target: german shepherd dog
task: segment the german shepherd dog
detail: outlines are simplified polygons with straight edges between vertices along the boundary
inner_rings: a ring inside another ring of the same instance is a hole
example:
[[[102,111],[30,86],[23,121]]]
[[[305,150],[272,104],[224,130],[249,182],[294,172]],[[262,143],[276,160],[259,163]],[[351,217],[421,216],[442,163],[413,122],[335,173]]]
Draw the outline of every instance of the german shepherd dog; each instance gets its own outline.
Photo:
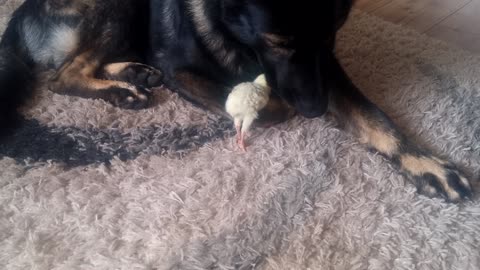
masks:
[[[411,179],[421,193],[431,196],[442,196],[449,201],[459,201],[471,195],[472,189],[468,180],[454,165],[413,144],[378,107],[368,100],[350,80],[334,54],[336,33],[346,20],[352,5],[352,0],[304,1],[300,3],[284,0],[44,0],[27,0],[14,14],[2,39],[0,49],[0,123],[4,128],[10,123],[17,108],[28,95],[31,88],[39,78],[38,70],[53,70],[55,75],[50,78],[49,87],[54,92],[90,98],[99,98],[128,109],[142,108],[151,105],[151,94],[149,89],[162,83],[196,104],[224,115],[224,104],[230,89],[238,83],[251,80],[261,73],[265,73],[268,83],[273,89],[270,103],[261,113],[261,120],[268,122],[286,120],[291,114],[291,108],[307,118],[320,117],[329,109],[360,141],[387,158]]]

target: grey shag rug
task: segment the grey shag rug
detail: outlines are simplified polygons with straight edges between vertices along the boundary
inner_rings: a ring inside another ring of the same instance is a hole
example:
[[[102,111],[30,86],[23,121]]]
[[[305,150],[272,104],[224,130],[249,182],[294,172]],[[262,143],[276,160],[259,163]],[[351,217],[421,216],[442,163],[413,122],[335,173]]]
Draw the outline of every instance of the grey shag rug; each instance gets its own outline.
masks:
[[[330,116],[312,120],[297,118],[272,128],[255,130],[248,153],[239,152],[234,145],[231,123],[190,105],[166,89],[156,89],[157,106],[146,110],[132,111],[118,109],[104,102],[57,95],[47,91],[41,91],[23,112],[27,119],[22,129],[0,147],[0,269],[278,269],[480,269],[480,199],[457,205],[417,195],[413,186],[379,155],[367,151],[349,135],[338,128],[338,123]],[[455,162],[474,180],[480,173],[480,57],[450,47],[421,35],[355,11],[339,36],[338,56],[357,85],[389,114],[418,143]],[[3,0],[0,8],[1,24],[6,23],[8,16],[19,0]]]

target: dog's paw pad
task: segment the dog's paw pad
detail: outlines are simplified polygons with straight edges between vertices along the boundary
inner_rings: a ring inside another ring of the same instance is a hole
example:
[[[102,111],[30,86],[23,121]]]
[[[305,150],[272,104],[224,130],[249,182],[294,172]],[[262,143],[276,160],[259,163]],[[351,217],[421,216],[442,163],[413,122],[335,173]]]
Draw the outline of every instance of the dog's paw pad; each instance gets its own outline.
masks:
[[[110,102],[114,105],[126,109],[132,109],[136,110],[145,108],[150,105],[151,97],[152,94],[150,90],[141,87],[135,86],[130,86],[124,88],[118,87],[110,88],[106,90],[105,99]]]

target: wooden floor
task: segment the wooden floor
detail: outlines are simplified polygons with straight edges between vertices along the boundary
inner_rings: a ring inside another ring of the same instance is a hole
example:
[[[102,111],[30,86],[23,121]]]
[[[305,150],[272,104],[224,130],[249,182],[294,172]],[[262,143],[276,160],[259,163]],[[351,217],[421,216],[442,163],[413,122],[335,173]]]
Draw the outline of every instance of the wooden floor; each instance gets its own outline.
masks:
[[[355,6],[359,9],[397,24],[412,28],[437,39],[443,40],[449,43],[472,52],[480,54],[480,0],[355,0]]]

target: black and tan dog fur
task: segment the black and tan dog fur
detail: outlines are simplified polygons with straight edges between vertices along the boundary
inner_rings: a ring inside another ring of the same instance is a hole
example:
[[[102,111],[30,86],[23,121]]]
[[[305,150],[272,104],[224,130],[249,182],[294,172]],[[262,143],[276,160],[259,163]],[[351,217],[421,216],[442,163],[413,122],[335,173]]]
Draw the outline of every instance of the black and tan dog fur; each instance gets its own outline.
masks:
[[[85,0],[79,1],[57,0],[29,0],[24,3],[13,15],[5,33],[1,45],[1,50],[18,57],[31,69],[42,70],[48,69],[55,70],[56,74],[50,78],[49,88],[55,92],[93,98],[102,98],[122,107],[131,108],[141,108],[148,104],[150,94],[146,87],[153,85],[137,84],[106,79],[123,72],[117,68],[135,69],[144,76],[145,72],[152,76],[147,76],[145,82],[156,83],[160,81],[159,72],[147,66],[139,64],[119,65],[112,67],[104,64],[122,61],[123,59],[138,60],[146,58],[141,54],[146,54],[148,41],[143,38],[148,35],[148,21],[145,16],[139,16],[139,12],[145,12],[148,8],[148,1],[105,1]],[[153,77],[158,77],[155,81]]]
[[[366,98],[349,79],[333,53],[336,33],[346,20],[352,4],[350,0],[305,1],[301,3],[283,0],[27,0],[14,14],[1,42],[0,51],[0,68],[1,126],[7,126],[15,110],[29,93],[32,84],[38,79],[36,70],[53,70],[56,74],[49,79],[50,90],[60,93],[90,98],[100,98],[122,107],[134,109],[151,105],[149,88],[163,83],[196,104],[223,115],[225,100],[230,88],[239,83],[251,80],[260,73],[265,73],[269,84],[273,89],[270,103],[261,114],[262,122],[282,121],[291,116],[293,110],[306,117],[319,117],[329,109],[364,144],[388,158],[413,180],[420,192],[432,196],[440,195],[451,201],[458,201],[472,194],[470,183],[453,165],[414,145],[381,110]]]

